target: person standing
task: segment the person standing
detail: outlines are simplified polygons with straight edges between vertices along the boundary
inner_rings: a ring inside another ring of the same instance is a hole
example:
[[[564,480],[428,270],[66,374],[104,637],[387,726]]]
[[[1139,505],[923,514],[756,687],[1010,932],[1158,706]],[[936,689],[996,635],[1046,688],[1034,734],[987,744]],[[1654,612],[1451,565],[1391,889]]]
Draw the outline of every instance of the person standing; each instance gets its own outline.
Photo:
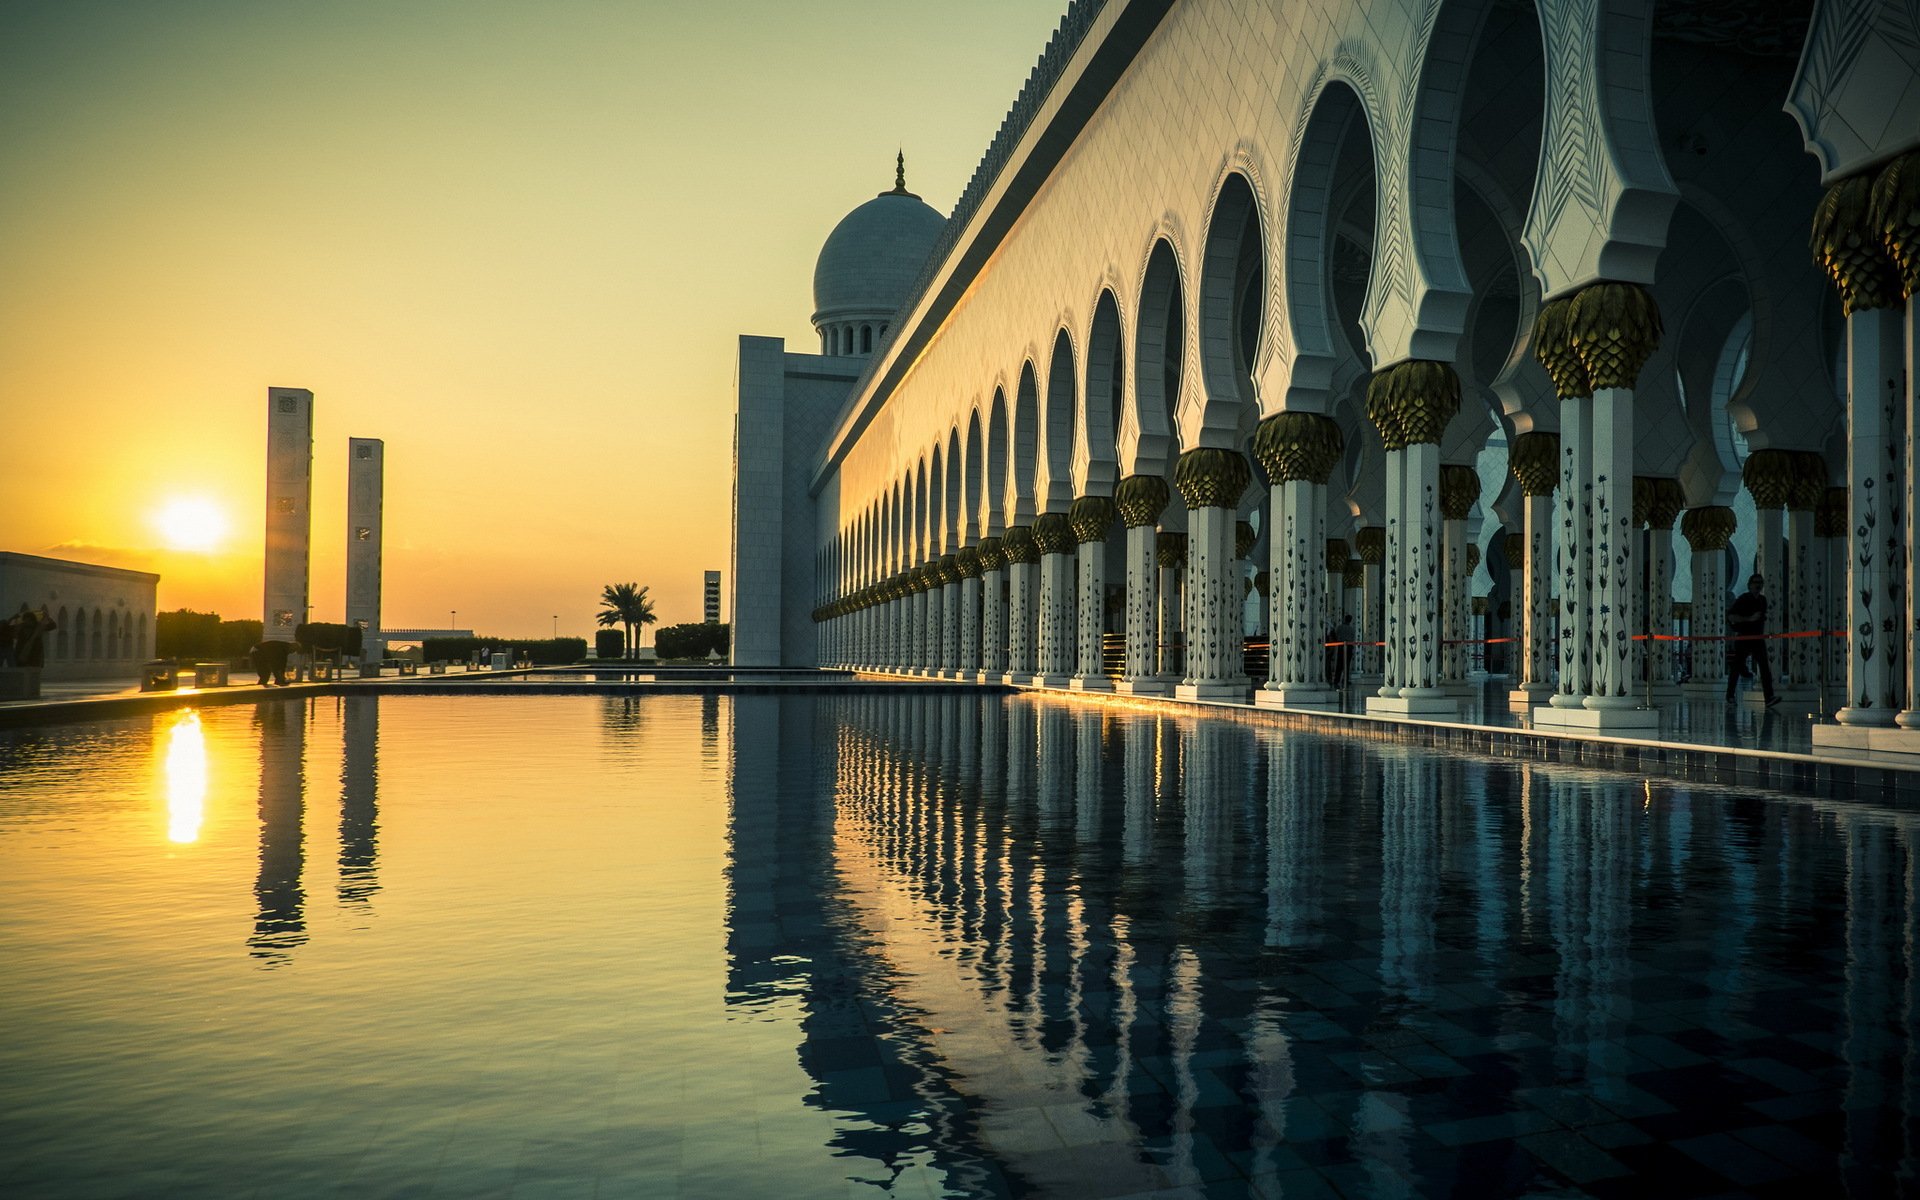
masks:
[[[1750,657],[1756,664],[1766,703],[1770,707],[1777,704],[1764,634],[1769,603],[1763,594],[1764,578],[1757,574],[1750,577],[1746,591],[1734,600],[1727,613],[1728,628],[1732,636],[1726,694],[1727,702],[1735,700],[1737,680],[1747,673],[1747,662]]]

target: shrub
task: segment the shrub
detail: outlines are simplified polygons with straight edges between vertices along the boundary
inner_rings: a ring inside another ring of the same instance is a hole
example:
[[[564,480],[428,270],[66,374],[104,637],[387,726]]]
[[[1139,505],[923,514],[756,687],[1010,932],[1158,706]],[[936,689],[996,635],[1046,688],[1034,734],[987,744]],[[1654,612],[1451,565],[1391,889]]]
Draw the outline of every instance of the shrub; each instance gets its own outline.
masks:
[[[204,659],[233,660],[241,658],[262,638],[263,626],[260,620],[222,620],[219,614],[180,609],[156,614],[155,627],[155,655],[167,659]]]
[[[356,658],[363,653],[363,632],[358,626],[339,623],[311,622],[295,626],[294,640],[315,652],[333,652]]]
[[[725,624],[689,623],[656,629],[654,645],[657,656],[661,659],[705,659],[715,651],[723,658],[727,656],[729,647],[729,626]]]
[[[596,657],[606,659],[618,659],[623,657],[625,652],[625,640],[623,632],[617,629],[604,629],[595,631],[594,644]]]

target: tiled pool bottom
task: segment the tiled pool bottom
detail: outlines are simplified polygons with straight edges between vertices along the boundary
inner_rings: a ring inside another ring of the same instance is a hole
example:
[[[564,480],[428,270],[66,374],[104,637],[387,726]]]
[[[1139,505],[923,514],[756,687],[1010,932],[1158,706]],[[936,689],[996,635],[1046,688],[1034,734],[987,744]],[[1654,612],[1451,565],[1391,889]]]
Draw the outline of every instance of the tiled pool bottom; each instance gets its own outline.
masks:
[[[1170,1188],[1191,1195],[1900,1195],[1919,1191],[1915,817],[1862,805],[1650,781],[1036,697],[866,695],[331,697],[0,734],[0,1195],[39,1196],[1121,1196]]]

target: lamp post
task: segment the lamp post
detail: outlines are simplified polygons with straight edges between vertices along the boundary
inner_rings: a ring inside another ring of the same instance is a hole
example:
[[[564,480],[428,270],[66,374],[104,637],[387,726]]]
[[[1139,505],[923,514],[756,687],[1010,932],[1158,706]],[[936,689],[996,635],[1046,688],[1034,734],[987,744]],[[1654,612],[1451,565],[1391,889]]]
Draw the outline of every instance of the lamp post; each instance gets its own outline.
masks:
[[[557,640],[557,613],[553,617],[553,638]]]
[[[457,627],[457,610],[450,610],[449,633],[451,634]]]

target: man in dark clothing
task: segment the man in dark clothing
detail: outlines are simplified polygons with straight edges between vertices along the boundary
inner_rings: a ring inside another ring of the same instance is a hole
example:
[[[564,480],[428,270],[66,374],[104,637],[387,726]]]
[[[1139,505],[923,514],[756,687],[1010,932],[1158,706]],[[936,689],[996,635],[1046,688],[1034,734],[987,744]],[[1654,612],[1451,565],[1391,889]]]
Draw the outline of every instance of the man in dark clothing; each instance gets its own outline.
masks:
[[[1762,594],[1764,579],[1755,574],[1748,580],[1748,590],[1734,600],[1727,613],[1728,627],[1733,639],[1730,644],[1726,698],[1730,702],[1735,699],[1737,680],[1747,673],[1746,663],[1750,657],[1757,665],[1760,681],[1768,707],[1777,704],[1764,636],[1769,603]]]

